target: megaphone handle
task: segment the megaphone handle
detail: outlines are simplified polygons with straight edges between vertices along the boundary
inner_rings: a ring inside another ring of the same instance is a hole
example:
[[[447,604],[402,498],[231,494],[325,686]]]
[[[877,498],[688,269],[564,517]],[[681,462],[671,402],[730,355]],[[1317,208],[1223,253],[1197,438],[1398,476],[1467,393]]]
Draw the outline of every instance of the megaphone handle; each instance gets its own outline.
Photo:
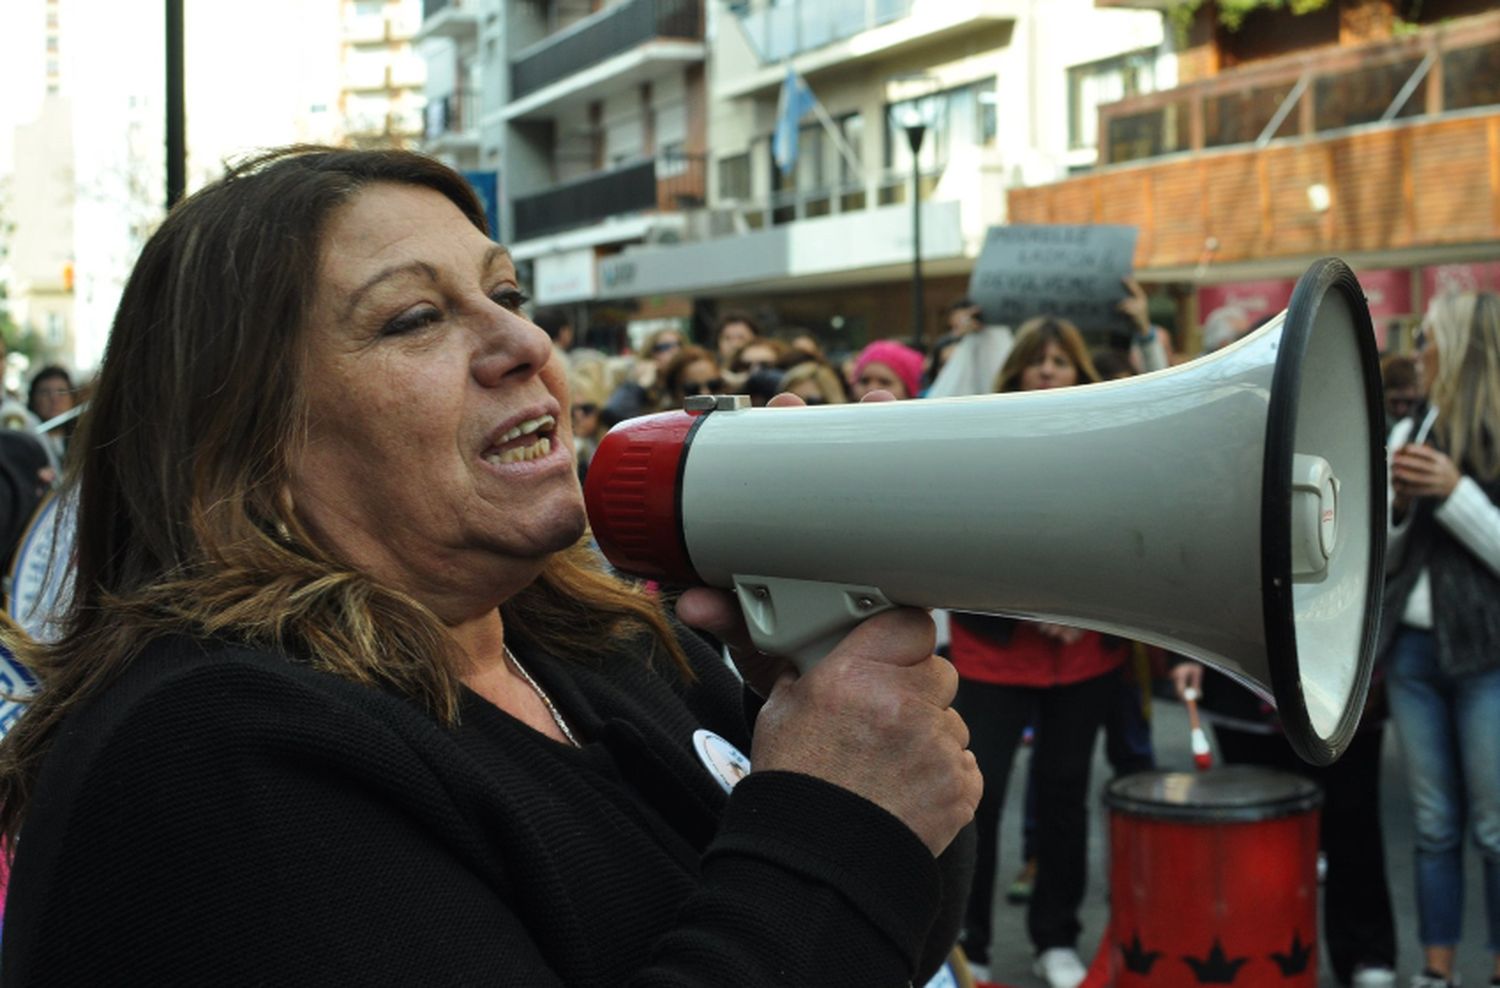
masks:
[[[866,619],[896,606],[876,587],[749,575],[735,575],[734,587],[753,642],[759,651],[791,660],[801,672],[806,672],[833,649],[853,628]]]

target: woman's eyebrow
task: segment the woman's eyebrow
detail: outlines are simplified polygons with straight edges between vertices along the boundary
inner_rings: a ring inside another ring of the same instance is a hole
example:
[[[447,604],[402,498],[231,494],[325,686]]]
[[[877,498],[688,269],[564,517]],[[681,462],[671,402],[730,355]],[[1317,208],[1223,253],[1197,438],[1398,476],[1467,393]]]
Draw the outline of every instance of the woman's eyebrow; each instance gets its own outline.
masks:
[[[481,269],[488,272],[501,260],[510,261],[510,253],[507,247],[495,243],[485,253],[481,263]]]
[[[424,275],[429,281],[436,281],[438,276],[435,267],[419,260],[389,266],[377,273],[357,288],[351,294],[344,311],[344,319],[350,318],[365,295],[381,282],[402,274],[412,273]]]

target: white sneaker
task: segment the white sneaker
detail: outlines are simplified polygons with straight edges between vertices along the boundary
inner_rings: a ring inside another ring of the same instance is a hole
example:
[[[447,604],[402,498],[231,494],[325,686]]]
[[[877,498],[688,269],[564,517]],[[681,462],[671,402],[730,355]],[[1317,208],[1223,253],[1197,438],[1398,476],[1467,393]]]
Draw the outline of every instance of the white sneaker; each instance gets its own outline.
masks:
[[[1351,988],[1396,988],[1396,974],[1392,969],[1383,967],[1360,967],[1355,970],[1351,982]]]
[[[1071,948],[1049,948],[1037,956],[1034,965],[1034,972],[1045,980],[1050,988],[1076,988],[1084,979],[1087,973],[1076,951]]]
[[[1448,979],[1429,975],[1424,972],[1414,975],[1411,984],[1413,988],[1457,988],[1462,982],[1456,973]]]

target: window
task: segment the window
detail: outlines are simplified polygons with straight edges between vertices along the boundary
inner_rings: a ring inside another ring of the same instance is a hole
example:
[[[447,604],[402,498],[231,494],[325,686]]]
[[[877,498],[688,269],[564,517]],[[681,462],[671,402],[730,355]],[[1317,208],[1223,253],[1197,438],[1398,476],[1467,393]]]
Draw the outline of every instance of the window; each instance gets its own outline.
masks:
[[[1450,51],[1443,55],[1443,104],[1445,110],[1452,110],[1500,104],[1500,46],[1490,44]]]
[[[839,164],[840,186],[846,188],[859,187],[863,185],[863,170],[861,164],[864,136],[863,119],[861,113],[853,113],[840,118],[837,122],[846,150],[852,153],[853,161],[840,150],[839,155]]]
[[[1230,92],[1206,97],[1203,102],[1204,128],[1204,147],[1215,147],[1254,142],[1272,121],[1294,89],[1295,82],[1288,82]],[[1291,136],[1297,132],[1298,118],[1296,112],[1287,112],[1273,137]]]
[[[751,160],[748,152],[720,159],[718,163],[718,194],[721,199],[730,200],[745,200],[751,197]]]
[[[1188,122],[1191,108],[1187,101],[1180,101],[1166,106],[1131,115],[1114,117],[1109,123],[1109,159],[1111,163],[1145,159],[1184,150],[1189,146]]]
[[[797,191],[805,194],[821,192],[826,188],[824,161],[826,134],[820,123],[801,128],[799,136],[799,151],[795,164],[795,183]]]
[[[1137,95],[1154,92],[1157,87],[1154,52],[1143,50],[1104,60],[1068,68],[1069,128],[1069,149],[1083,149],[1096,147],[1098,143],[1098,106]]]
[[[921,171],[928,173],[940,171],[945,168],[955,149],[973,146],[988,146],[994,143],[997,131],[996,111],[993,96],[995,85],[993,80],[984,80],[926,97],[934,102],[929,125],[922,144],[918,163]],[[888,170],[900,173],[908,172],[912,169],[911,153],[907,135],[898,123],[910,107],[918,106],[920,99],[889,104],[886,119],[885,163]]]
[[[1363,67],[1339,74],[1319,77],[1313,85],[1315,131],[1326,131],[1373,122],[1380,118],[1418,67],[1421,59],[1413,57],[1392,63]],[[1415,116],[1424,113],[1427,78],[1423,78],[1397,113],[1397,117]]]

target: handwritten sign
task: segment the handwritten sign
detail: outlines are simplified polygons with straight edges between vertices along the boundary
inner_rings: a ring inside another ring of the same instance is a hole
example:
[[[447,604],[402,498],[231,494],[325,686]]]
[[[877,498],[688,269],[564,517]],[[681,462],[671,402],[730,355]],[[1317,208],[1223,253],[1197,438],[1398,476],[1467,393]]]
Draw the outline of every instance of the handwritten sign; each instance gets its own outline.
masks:
[[[1132,272],[1137,232],[1134,226],[1110,225],[1015,225],[990,227],[970,281],[969,295],[981,306],[985,324],[1017,327],[1030,317],[1046,315],[1068,319],[1084,332],[1129,333],[1134,327],[1116,308],[1127,293],[1120,280]]]

